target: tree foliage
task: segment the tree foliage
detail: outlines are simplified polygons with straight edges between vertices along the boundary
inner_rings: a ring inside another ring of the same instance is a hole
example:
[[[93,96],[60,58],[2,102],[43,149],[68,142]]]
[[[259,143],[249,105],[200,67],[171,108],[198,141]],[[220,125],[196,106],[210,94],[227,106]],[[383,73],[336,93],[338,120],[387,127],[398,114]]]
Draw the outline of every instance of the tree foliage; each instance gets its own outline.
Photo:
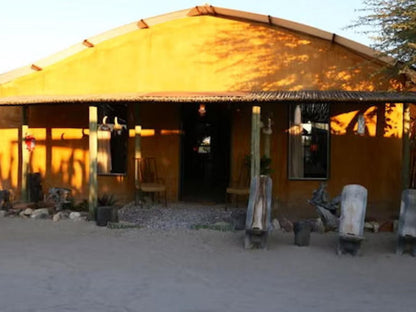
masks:
[[[365,14],[358,18],[351,27],[365,29],[360,31],[370,36],[375,42],[370,46],[379,51],[385,55],[393,57],[398,62],[394,68],[395,72],[405,72],[411,69],[416,70],[416,0],[363,0],[364,8],[359,10]]]

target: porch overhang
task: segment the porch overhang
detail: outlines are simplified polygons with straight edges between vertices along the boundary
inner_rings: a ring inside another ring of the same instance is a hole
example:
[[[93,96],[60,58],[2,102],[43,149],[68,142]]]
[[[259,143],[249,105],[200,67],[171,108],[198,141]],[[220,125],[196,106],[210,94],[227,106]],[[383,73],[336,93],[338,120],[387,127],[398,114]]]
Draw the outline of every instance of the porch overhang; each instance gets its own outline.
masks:
[[[107,94],[65,95],[39,95],[13,96],[0,98],[0,106],[13,105],[22,105],[76,103],[83,103],[122,102],[126,103],[131,102],[185,103],[187,102],[200,103],[230,102],[243,103],[287,103],[291,102],[314,103],[318,102],[335,103],[416,103],[416,92],[399,92],[377,91],[328,91],[304,90],[302,91],[261,91],[239,92],[171,92],[131,93]]]

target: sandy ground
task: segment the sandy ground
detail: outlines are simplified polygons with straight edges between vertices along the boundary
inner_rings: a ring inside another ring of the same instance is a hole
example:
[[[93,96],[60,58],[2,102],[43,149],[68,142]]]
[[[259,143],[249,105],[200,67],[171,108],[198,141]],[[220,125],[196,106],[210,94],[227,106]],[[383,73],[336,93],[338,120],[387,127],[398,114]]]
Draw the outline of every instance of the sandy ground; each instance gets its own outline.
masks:
[[[242,245],[244,232],[220,232],[208,230],[186,230],[112,229],[97,227],[91,222],[62,221],[55,223],[49,220],[25,220],[14,218],[0,218],[0,312],[17,311],[190,311],[355,311],[415,311],[416,259],[408,255],[398,256],[394,254],[396,236],[391,233],[367,233],[361,258],[348,255],[336,256],[335,251],[337,237],[335,233],[317,234],[313,233],[310,247],[298,247],[293,244],[293,233],[273,232],[269,250],[243,250]]]

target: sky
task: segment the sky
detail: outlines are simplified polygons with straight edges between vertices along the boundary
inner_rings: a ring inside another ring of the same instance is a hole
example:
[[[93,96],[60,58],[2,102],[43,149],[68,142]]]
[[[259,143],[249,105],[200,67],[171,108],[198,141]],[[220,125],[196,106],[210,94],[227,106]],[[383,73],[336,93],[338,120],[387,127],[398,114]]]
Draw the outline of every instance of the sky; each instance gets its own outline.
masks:
[[[117,27],[142,19],[206,4],[206,1],[184,0],[37,0],[0,0],[0,73],[4,73],[17,68],[34,63],[38,60],[47,57],[87,38]],[[371,40],[356,30],[346,30],[345,27],[352,24],[357,17],[366,14],[357,10],[363,7],[362,0],[321,0],[317,1],[303,0],[213,0],[207,3],[214,6],[257,13],[285,19],[315,27],[367,45],[371,44]]]

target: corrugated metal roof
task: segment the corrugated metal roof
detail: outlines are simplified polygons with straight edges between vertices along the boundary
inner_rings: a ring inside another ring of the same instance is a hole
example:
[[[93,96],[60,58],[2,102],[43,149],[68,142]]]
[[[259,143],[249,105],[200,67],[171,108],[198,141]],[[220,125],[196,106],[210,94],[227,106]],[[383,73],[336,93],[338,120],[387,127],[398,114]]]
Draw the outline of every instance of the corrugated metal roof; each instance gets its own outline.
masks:
[[[149,102],[170,103],[203,102],[207,103],[224,102],[230,102],[251,103],[255,102],[272,103],[285,103],[292,102],[313,103],[320,102],[343,103],[416,103],[416,92],[390,92],[378,91],[374,92],[364,91],[324,91],[307,90],[303,91],[270,91],[248,92],[219,92],[201,93],[187,92],[135,93],[88,95],[59,95],[49,96],[45,95],[25,96],[16,96],[0,98],[0,105],[31,105],[35,104],[84,103],[121,102]]]

